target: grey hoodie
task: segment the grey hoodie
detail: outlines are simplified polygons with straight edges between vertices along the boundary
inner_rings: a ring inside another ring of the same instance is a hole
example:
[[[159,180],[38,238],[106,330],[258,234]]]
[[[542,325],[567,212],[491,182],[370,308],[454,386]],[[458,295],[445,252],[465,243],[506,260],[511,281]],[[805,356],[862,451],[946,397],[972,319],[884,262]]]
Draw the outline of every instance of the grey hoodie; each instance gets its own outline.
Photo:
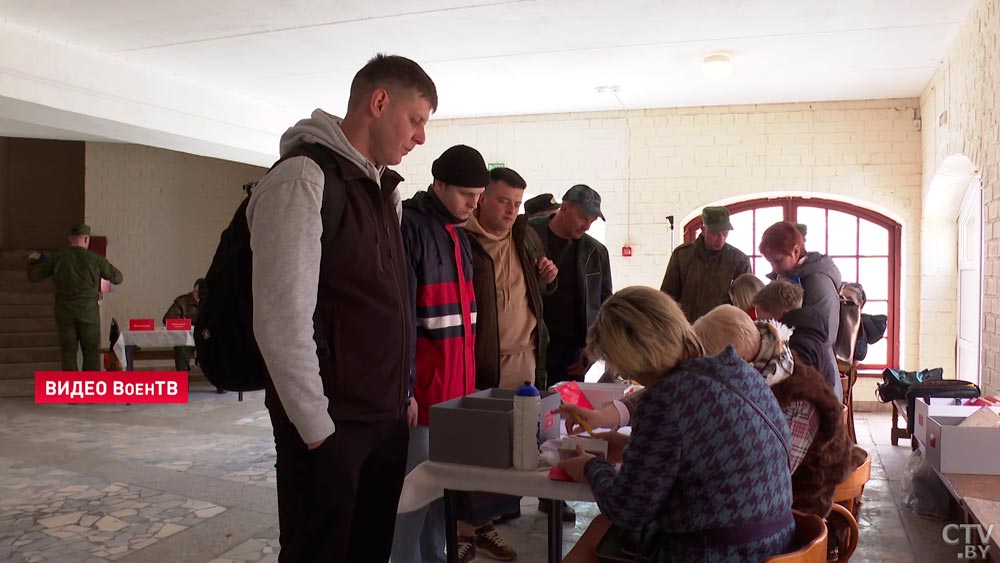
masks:
[[[254,334],[276,390],[288,417],[306,444],[323,440],[336,430],[328,411],[329,402],[324,393],[314,337],[313,317],[316,309],[321,249],[322,222],[320,212],[323,197],[324,175],[318,164],[306,157],[294,157],[282,162],[271,170],[253,190],[247,211],[253,256]],[[281,138],[280,149],[282,156],[300,144],[315,143],[327,147],[354,163],[378,184],[383,168],[377,167],[352,146],[341,129],[341,119],[319,109],[287,130]],[[397,215],[401,214],[399,191],[394,193]]]

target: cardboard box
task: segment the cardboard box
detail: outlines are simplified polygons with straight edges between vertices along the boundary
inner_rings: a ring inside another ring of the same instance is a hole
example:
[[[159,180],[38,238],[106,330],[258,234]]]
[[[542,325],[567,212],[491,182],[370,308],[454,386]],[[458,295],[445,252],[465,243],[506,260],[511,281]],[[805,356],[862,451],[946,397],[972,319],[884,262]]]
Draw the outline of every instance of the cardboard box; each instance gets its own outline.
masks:
[[[191,330],[191,319],[187,318],[172,318],[170,319],[166,319],[166,326],[167,330],[171,331],[180,330]]]
[[[914,403],[914,437],[924,446],[927,440],[927,419],[932,416],[938,416],[966,418],[978,410],[981,406],[968,406],[957,404],[954,398],[931,398],[929,403],[923,398],[917,398]],[[1000,406],[991,408],[1000,414]],[[965,403],[966,400],[959,400]]]
[[[553,391],[545,390],[540,391],[541,401],[539,425],[540,438],[542,442],[560,437],[561,432],[561,415],[550,413],[562,404],[559,394]],[[512,413],[514,390],[492,388],[472,393],[468,396],[492,400],[504,401],[509,404]]]
[[[629,385],[614,383],[593,383],[579,382],[577,385],[596,410],[598,410],[615,400],[622,398]],[[554,390],[558,387],[569,382],[561,382],[549,388]]]
[[[129,319],[129,331],[151,331],[155,330],[155,326],[154,319],[150,318],[146,319]]]
[[[967,417],[939,416],[927,416],[926,443],[924,449],[928,463],[941,473],[959,474],[1000,475],[1000,428],[961,427],[957,426]]]
[[[433,461],[501,468],[513,467],[513,402],[472,396],[470,395],[430,406],[430,426],[429,459]]]

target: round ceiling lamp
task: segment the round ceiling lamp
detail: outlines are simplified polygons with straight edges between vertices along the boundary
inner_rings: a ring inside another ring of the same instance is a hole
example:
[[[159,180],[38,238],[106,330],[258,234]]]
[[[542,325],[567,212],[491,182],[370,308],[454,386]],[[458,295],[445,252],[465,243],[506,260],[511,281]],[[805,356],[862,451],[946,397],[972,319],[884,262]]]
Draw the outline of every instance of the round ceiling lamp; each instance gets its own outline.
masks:
[[[703,58],[702,68],[702,72],[705,77],[712,80],[722,80],[728,78],[732,72],[731,54],[723,52],[715,52],[707,55]]]

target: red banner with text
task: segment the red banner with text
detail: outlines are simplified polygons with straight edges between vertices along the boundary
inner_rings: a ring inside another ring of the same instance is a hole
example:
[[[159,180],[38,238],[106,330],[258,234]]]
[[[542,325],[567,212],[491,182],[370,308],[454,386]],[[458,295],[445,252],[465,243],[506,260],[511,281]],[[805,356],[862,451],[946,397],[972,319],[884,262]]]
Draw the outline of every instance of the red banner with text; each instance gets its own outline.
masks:
[[[35,404],[103,404],[126,403],[154,403],[175,404],[188,402],[188,374],[184,372],[170,372],[166,371],[143,372],[35,372]]]

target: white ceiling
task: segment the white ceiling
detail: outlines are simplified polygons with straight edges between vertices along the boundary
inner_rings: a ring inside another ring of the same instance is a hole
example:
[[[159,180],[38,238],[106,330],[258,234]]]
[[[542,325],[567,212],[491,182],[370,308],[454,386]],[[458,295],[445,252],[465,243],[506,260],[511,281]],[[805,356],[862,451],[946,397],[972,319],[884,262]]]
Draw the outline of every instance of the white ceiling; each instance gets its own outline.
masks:
[[[171,0],[0,0],[0,19],[64,44],[264,103],[298,116],[317,106],[342,113],[352,75],[377,51],[406,55],[422,64],[438,85],[440,100],[438,118],[635,108],[906,97],[919,95],[971,9],[975,0],[672,0],[650,1],[577,0],[381,0],[377,2],[356,0]],[[701,56],[719,50],[733,53],[734,73],[727,81],[713,82],[700,76]],[[618,95],[595,92],[595,86],[620,85]]]

